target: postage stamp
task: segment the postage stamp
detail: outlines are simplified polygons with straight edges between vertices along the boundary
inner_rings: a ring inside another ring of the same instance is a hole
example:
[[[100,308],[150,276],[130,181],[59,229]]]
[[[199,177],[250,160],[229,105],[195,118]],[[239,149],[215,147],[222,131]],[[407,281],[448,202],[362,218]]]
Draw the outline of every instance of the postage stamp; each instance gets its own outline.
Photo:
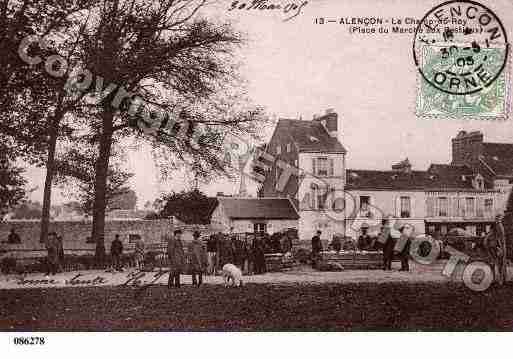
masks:
[[[505,118],[508,111],[508,61],[509,47],[506,33],[500,20],[490,9],[476,2],[470,1],[452,1],[441,4],[429,11],[417,26],[413,46],[413,57],[419,73],[419,81],[416,105],[417,116],[459,116],[483,118]]]

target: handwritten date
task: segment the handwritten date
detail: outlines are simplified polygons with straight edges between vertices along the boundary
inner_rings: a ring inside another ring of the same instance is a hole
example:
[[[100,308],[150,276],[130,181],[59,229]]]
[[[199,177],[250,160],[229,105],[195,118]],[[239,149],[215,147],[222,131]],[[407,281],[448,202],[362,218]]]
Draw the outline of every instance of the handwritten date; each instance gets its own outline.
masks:
[[[288,21],[296,17],[300,14],[302,10],[308,3],[308,1],[304,1],[300,3],[291,2],[287,3],[271,3],[266,0],[253,0],[250,2],[237,1],[233,1],[227,11],[240,10],[245,10],[278,11],[282,11],[286,16],[283,21]]]

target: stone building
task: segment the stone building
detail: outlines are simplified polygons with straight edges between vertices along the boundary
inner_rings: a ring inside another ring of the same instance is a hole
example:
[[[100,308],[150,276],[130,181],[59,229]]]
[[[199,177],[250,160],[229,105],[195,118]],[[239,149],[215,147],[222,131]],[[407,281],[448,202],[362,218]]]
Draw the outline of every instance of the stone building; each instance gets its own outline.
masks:
[[[218,197],[218,203],[212,214],[211,221],[211,226],[228,233],[232,227],[234,233],[243,233],[247,232],[260,233],[268,233],[270,234],[291,228],[297,228],[299,215],[289,198],[251,198],[229,197]]]
[[[316,116],[310,121],[287,119],[280,119],[268,144],[265,149],[266,154],[270,155],[273,159],[265,175],[265,179],[258,192],[258,197],[276,197],[289,198],[297,209],[299,216],[298,231],[300,238],[307,238],[312,236],[315,230],[320,229],[323,233],[322,238],[329,238],[336,233],[344,233],[344,220],[332,220],[341,214],[335,212],[341,210],[343,203],[336,200],[335,194],[343,192],[345,183],[345,160],[346,150],[340,141],[341,134],[338,114],[329,108],[323,116]]]

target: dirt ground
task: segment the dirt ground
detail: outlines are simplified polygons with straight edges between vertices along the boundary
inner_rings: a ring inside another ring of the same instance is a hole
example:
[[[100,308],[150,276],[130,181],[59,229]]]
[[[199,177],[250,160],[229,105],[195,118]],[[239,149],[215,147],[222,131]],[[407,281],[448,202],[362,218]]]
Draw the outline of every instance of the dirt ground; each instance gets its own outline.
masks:
[[[117,286],[69,288],[48,288],[0,290],[0,331],[133,331],[137,330],[154,331],[354,331],[400,330],[410,331],[513,330],[513,284],[500,288],[494,287],[485,292],[472,292],[461,283],[441,282],[430,283],[393,282],[388,283],[321,283],[313,284],[299,283],[259,284],[250,283],[241,288],[226,288],[220,285],[207,284],[199,288],[188,286],[177,289],[169,289],[163,285],[152,286],[144,290],[138,288]]]

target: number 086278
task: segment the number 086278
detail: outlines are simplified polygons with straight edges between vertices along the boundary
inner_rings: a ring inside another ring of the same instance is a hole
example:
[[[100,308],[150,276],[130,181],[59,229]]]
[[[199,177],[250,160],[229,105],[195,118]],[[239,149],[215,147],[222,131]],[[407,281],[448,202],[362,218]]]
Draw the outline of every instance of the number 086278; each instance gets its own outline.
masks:
[[[42,345],[46,344],[46,340],[45,337],[15,337],[14,336],[13,341],[15,345]]]

